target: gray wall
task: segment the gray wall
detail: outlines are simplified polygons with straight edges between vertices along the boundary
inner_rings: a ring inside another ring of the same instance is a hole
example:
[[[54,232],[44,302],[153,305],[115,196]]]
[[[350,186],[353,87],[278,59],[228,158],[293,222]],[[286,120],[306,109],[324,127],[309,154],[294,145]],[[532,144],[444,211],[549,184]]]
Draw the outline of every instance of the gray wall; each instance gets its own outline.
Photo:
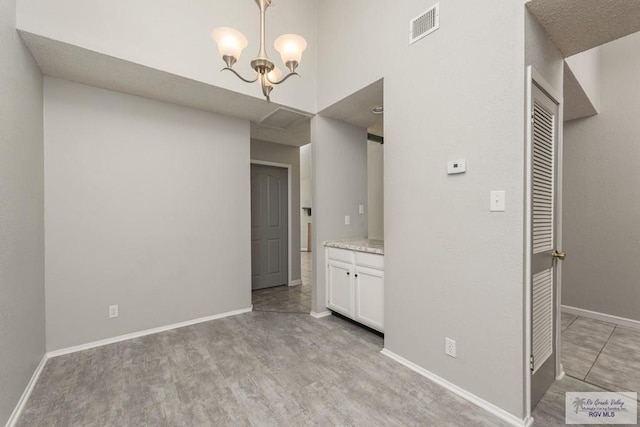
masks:
[[[16,1],[0,1],[0,426],[8,419],[45,351],[44,296],[44,210],[42,80],[39,69],[15,32]]]
[[[301,210],[300,205],[300,151],[299,147],[273,143],[251,139],[250,151],[251,155],[251,160],[260,160],[291,165],[291,204],[290,209],[291,227],[291,244],[292,276],[289,281],[301,279],[300,236],[300,214]]]
[[[600,82],[601,78],[599,74],[600,70],[600,59],[599,54],[601,49],[594,48],[572,56],[565,59],[566,63],[569,67],[578,81],[583,91],[584,91],[595,110],[599,112],[600,106]]]
[[[174,323],[250,307],[250,180],[249,123],[146,99],[50,78],[45,78],[45,168],[47,349],[53,350]],[[119,303],[120,317],[108,320],[107,307]]]
[[[367,205],[367,131],[340,121],[317,116],[312,119],[312,142],[314,221],[313,236],[313,277],[318,286],[314,286],[313,297],[313,311],[318,312],[326,311],[326,291],[325,287],[326,263],[323,241],[356,237],[365,237],[367,233],[367,214],[359,214],[359,204]],[[351,216],[351,225],[345,225],[345,215]]]
[[[246,36],[250,43],[235,65],[236,69],[249,73],[251,61],[254,57],[260,35],[256,5],[253,1],[184,1],[177,9],[175,1],[139,0],[111,0],[107,3],[102,0],[20,0],[18,19],[20,29],[52,39],[183,77],[262,99],[262,92],[253,85],[246,84],[231,74],[217,72],[224,66],[215,44],[209,36],[212,28],[223,26],[235,27]],[[289,79],[287,84],[280,85],[273,95],[274,102],[311,112],[315,109],[316,73],[316,0],[277,0],[275,8],[268,10],[266,34],[270,44],[279,35],[285,33],[300,34],[309,42],[298,71],[305,78]],[[284,69],[279,56],[271,44],[267,48],[272,59]],[[95,79],[102,84],[104,76]],[[107,75],[114,76],[111,70],[106,70]]]
[[[409,21],[437,2],[414,0],[394,2],[324,0],[318,3],[318,107],[327,107],[384,76],[385,124],[385,347],[520,418],[524,416],[524,289],[523,285],[524,177],[524,64],[525,1],[501,2],[499,7],[487,7],[483,2],[440,2],[441,28],[422,40],[409,46],[406,29]],[[507,212],[489,213],[490,190],[506,190]],[[446,176],[446,162],[466,157],[469,171],[463,176]],[[445,336],[457,340],[458,357],[454,359],[444,353]],[[314,159],[314,167],[333,160]],[[324,177],[315,168],[317,186]],[[320,214],[321,200],[315,199],[315,209]]]
[[[300,147],[300,193],[301,207],[312,207],[312,148],[310,144]],[[311,217],[305,212],[301,210],[301,217],[300,221],[301,227],[301,248],[308,250],[313,250],[307,247],[308,241],[307,237],[308,231],[308,224],[312,223],[313,215],[313,208]]]
[[[387,10],[388,28],[392,29],[388,46],[399,53],[389,63],[385,83],[385,347],[519,418],[524,416],[524,290],[523,286],[524,172],[524,5],[519,2],[501,2],[499,7],[487,7],[483,2],[440,2],[441,29],[410,47],[402,30],[410,19],[432,4],[413,0]],[[490,190],[506,190],[506,212],[489,213]],[[467,159],[468,172],[454,177],[446,174],[447,160]],[[457,341],[457,359],[447,356],[444,350],[445,336]]]
[[[384,239],[384,145],[377,142],[368,141],[367,146],[367,165],[368,187],[368,237],[372,239]]]
[[[527,9],[525,9],[525,62],[527,66],[531,65],[558,93],[563,94],[563,74],[564,62],[562,54],[532,13]]]
[[[640,321],[640,210],[640,169],[638,165],[640,158],[640,128],[637,121],[640,115],[640,32],[599,47],[600,61],[600,114],[589,118],[566,122],[564,137],[564,248],[568,255],[563,265],[563,283],[562,304]]]

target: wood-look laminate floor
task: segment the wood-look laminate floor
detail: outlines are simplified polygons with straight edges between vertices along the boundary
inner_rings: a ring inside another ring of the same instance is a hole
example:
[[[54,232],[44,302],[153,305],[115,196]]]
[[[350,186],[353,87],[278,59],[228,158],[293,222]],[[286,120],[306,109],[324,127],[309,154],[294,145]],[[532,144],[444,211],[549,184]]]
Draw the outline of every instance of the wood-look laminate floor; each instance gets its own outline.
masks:
[[[19,422],[19,426],[242,426],[246,425],[265,426],[345,425],[363,426],[501,426],[507,424],[492,415],[381,354],[382,338],[337,317],[314,319],[307,314],[252,312],[54,358],[48,361]]]
[[[640,330],[625,327],[602,321],[581,317],[566,313],[562,313],[562,348],[561,357],[564,370],[566,374],[575,378],[611,391],[619,391],[636,392],[640,395]]]
[[[18,424],[25,427],[54,426],[276,426],[337,425],[370,426],[502,426],[504,422],[379,353],[384,343],[381,337],[337,317],[314,319],[307,314],[290,314],[270,312],[254,312],[156,334],[55,358],[48,361]],[[603,389],[570,377],[555,383],[533,412],[536,426],[564,426],[564,392],[569,391],[598,391]]]
[[[295,286],[288,286],[286,285],[252,291],[252,302],[254,311],[268,311],[290,313],[305,313],[307,314],[311,312],[312,291],[311,274],[311,252],[301,252],[301,276],[302,284]]]

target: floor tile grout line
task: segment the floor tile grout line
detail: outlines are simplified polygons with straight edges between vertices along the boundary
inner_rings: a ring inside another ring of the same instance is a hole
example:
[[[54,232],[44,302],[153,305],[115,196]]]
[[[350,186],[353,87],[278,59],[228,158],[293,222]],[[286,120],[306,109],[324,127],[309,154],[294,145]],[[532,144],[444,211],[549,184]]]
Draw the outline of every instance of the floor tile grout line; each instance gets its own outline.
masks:
[[[561,331],[561,334],[569,329],[577,320],[580,316],[576,316],[571,322],[568,326]]]
[[[567,376],[572,378],[576,380],[592,386],[597,387],[603,390],[614,393],[620,393],[619,389],[618,391],[617,391],[602,385],[588,381],[585,379],[581,379],[570,374],[564,374]],[[640,394],[638,397],[638,401],[640,402]]]
[[[585,376],[585,382],[586,380],[586,379],[597,362],[602,352],[606,346],[609,342],[615,331],[617,327],[617,325],[615,325],[608,338],[600,350],[597,356],[589,370]]]

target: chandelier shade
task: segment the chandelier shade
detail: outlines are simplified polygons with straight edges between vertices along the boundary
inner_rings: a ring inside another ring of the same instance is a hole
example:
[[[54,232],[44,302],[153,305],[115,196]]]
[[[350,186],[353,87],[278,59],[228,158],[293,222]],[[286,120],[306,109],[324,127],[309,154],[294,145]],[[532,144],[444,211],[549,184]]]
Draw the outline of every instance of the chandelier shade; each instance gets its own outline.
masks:
[[[303,52],[307,46],[306,40],[301,36],[294,34],[284,34],[276,39],[274,43],[275,49],[280,53],[282,61],[292,71],[290,66],[287,64],[293,63],[297,64],[293,68],[294,70],[301,61]]]
[[[292,76],[300,76],[296,71],[301,62],[302,54],[307,46],[306,40],[301,36],[294,34],[284,34],[275,40],[274,47],[280,53],[281,58],[289,73],[282,78],[282,73],[268,56],[265,49],[265,11],[272,4],[273,0],[255,0],[260,10],[260,47],[257,56],[250,62],[256,77],[252,79],[247,79],[241,76],[233,67],[240,57],[242,51],[249,44],[246,38],[241,32],[229,27],[219,27],[214,29],[211,34],[212,38],[216,43],[221,57],[226,65],[221,71],[230,71],[243,81],[248,83],[259,82],[266,100],[270,102],[270,94],[274,87],[282,83]]]
[[[274,83],[275,82],[279,82],[282,77],[282,73],[280,69],[276,66],[275,65],[274,69],[267,74],[267,80],[265,84],[269,86],[273,87]]]
[[[245,36],[240,32],[232,28],[226,27],[220,27],[213,30],[211,34],[212,38],[217,44],[220,55],[224,58],[226,56],[230,56],[238,60],[241,54],[243,49],[247,47],[248,42]]]

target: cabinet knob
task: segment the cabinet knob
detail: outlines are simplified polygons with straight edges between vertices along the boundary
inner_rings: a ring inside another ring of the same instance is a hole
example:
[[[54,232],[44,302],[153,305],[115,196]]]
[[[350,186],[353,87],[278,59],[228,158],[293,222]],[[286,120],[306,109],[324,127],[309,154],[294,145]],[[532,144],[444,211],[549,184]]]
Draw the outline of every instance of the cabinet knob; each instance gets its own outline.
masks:
[[[356,279],[358,276],[356,273],[355,275]]]
[[[350,275],[350,272],[347,272],[347,275]]]

